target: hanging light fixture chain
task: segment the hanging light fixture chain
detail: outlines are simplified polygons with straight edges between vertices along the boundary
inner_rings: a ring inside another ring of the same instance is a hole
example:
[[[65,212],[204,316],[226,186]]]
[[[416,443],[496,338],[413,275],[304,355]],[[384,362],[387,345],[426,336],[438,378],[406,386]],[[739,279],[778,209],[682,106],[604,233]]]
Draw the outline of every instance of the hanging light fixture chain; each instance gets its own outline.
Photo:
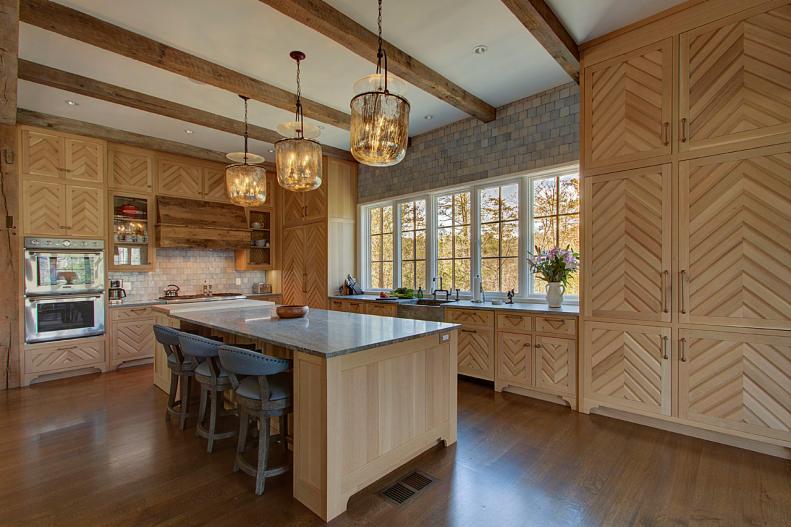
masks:
[[[300,62],[302,62],[298,59],[296,60],[297,66],[297,72],[296,76],[297,86],[296,113],[296,119],[299,123],[299,129],[298,133],[300,138],[304,138],[304,118],[302,106],[301,101],[301,73]]]
[[[248,129],[248,103],[249,97],[243,96],[245,95],[240,95],[244,102],[244,159],[243,164],[247,166],[248,152],[248,136],[249,138]]]

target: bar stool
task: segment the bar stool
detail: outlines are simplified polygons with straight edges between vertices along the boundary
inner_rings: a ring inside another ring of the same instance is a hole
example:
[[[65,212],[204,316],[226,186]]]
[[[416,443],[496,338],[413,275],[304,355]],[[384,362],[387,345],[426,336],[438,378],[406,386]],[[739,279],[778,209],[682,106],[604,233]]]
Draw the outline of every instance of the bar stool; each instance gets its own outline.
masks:
[[[290,462],[277,467],[268,467],[269,442],[273,439],[282,444],[286,458],[288,458],[287,435],[287,416],[292,410],[292,378],[290,361],[273,357],[224,344],[219,351],[220,361],[224,369],[228,371],[234,388],[240,411],[237,450],[233,471],[241,470],[247,474],[256,477],[255,494],[263,495],[266,478],[282,474],[290,470]],[[257,467],[244,460],[249,418],[257,419],[259,423]],[[278,436],[270,436],[270,417],[280,417],[280,432]],[[239,375],[248,376],[240,381]]]
[[[218,351],[222,343],[212,339],[191,334],[181,333],[179,337],[180,348],[185,356],[191,358],[195,365],[194,376],[201,387],[200,404],[196,429],[196,436],[207,438],[207,452],[212,453],[215,441],[236,436],[236,431],[216,432],[216,424],[218,415],[225,415],[220,413],[224,391],[232,389],[232,385],[228,374],[220,365],[218,358]],[[208,428],[204,426],[207,407],[207,402],[209,407],[209,423]]]
[[[154,332],[156,340],[162,345],[166,353],[168,367],[171,373],[171,380],[166,412],[166,421],[170,421],[171,416],[177,416],[179,420],[179,426],[181,430],[185,429],[187,419],[189,415],[189,403],[195,366],[193,361],[184,357],[179,344],[179,336],[182,332],[166,326],[154,325]],[[181,399],[176,400],[179,384],[181,389]]]

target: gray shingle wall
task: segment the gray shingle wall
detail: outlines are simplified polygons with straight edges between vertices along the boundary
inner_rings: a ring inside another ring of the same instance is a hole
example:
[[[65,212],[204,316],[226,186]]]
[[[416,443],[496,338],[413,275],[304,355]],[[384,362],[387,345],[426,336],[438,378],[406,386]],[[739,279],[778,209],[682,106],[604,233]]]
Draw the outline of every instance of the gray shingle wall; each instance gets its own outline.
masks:
[[[377,168],[359,165],[358,200],[362,203],[495,177],[577,161],[579,157],[579,88],[573,81],[515,102],[497,109],[497,119],[489,123],[482,123],[472,117],[414,137],[404,160],[393,167]]]

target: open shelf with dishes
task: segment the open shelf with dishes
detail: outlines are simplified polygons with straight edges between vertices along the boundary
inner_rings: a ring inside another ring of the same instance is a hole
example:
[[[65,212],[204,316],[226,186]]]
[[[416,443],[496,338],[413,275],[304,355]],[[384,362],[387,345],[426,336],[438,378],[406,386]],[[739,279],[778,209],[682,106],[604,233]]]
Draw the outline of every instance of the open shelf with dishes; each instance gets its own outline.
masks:
[[[109,238],[109,247],[108,268],[112,270],[135,271],[149,271],[153,269],[154,263],[154,233],[153,229],[154,207],[154,201],[152,196],[148,194],[138,194],[120,191],[110,191],[109,196],[109,209],[112,213]]]
[[[274,212],[268,208],[248,208],[246,212],[250,229],[250,244],[249,248],[236,250],[236,270],[270,270],[275,268],[276,246],[276,229]]]

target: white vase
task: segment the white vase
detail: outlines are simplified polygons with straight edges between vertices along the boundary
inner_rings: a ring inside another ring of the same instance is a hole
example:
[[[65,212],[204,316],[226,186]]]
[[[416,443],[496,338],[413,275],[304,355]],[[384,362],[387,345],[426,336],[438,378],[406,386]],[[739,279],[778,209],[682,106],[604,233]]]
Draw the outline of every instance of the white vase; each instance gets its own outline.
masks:
[[[560,282],[551,282],[546,284],[546,298],[549,308],[557,308],[561,307],[563,300],[563,295],[565,291],[564,285]]]

